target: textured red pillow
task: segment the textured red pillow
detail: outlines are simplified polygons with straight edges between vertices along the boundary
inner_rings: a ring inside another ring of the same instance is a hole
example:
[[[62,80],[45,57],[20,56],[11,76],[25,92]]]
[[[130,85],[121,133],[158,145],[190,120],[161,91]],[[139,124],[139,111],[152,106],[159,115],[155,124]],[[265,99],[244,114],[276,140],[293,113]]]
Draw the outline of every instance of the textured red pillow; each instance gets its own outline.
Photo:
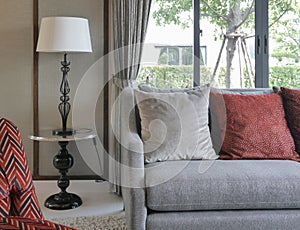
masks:
[[[300,161],[300,156],[296,153],[294,142],[287,124],[281,96],[274,93],[275,94],[257,95],[245,95],[223,94],[225,104],[227,120],[224,140],[221,151],[221,159],[283,159]]]
[[[281,93],[283,100],[284,107],[289,128],[294,139],[296,147],[296,151],[300,154],[300,90],[291,89],[283,87],[281,87]]]

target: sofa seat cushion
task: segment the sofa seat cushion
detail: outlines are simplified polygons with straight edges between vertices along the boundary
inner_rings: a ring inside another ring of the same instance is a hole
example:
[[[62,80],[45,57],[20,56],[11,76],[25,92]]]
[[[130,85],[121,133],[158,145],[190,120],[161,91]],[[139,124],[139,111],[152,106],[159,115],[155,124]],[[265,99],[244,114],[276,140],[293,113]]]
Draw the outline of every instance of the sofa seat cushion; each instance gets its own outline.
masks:
[[[287,209],[300,208],[300,164],[296,162],[287,160],[216,160],[214,161],[171,161],[146,165],[145,175],[147,207],[156,211],[177,211],[200,210],[224,210],[247,209]]]

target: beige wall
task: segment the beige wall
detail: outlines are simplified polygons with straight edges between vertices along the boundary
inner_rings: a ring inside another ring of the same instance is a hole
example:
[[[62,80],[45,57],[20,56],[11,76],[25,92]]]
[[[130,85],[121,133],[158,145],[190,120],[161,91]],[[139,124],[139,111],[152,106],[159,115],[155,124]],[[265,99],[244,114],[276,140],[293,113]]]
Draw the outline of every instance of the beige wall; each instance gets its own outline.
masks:
[[[0,32],[1,36],[0,41],[0,105],[0,116],[3,116],[13,121],[20,129],[24,138],[24,142],[28,158],[32,168],[33,150],[32,142],[26,137],[33,131],[33,1],[8,0],[0,0]]]
[[[33,37],[33,0],[19,1],[21,0],[0,0],[0,32],[1,36],[0,45],[1,56],[0,57],[0,74],[1,78],[0,91],[0,101],[1,111],[0,115],[7,117],[14,121],[20,128],[24,137],[25,146],[32,169],[33,160],[32,143],[27,137],[33,131]],[[78,53],[70,54],[71,68],[69,75],[71,104],[82,77],[92,64],[102,56],[103,52],[103,34],[102,30],[103,26],[103,0],[39,0],[39,24],[42,17],[51,16],[74,16],[88,18],[89,20],[93,51],[92,53]],[[53,54],[39,53],[39,121],[40,129],[51,129],[59,127],[61,124],[60,116],[57,109],[60,94],[59,89],[62,74],[60,71],[60,62],[62,58],[62,54]],[[58,152],[58,144],[41,143],[40,146],[40,175],[53,175],[57,174],[57,170],[53,167],[52,162],[53,156]],[[78,152],[75,144],[70,144],[70,151],[75,159],[75,163],[69,174],[76,175],[88,175],[93,173],[85,163],[81,156]],[[97,103],[97,111],[99,118],[96,122],[101,134],[101,103]],[[82,116],[82,124],[87,124],[94,121],[86,120],[88,119]],[[87,148],[90,155],[96,155],[95,149]],[[89,89],[87,87],[86,92],[87,98],[89,93]],[[70,115],[69,119],[71,127],[72,119]],[[99,84],[98,80],[95,84]]]

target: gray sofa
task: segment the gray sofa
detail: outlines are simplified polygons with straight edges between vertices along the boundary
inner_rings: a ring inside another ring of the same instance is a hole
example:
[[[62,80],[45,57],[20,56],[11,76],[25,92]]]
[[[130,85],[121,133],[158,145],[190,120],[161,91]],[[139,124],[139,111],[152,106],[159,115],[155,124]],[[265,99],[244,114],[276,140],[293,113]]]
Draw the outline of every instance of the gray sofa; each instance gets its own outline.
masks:
[[[230,230],[251,229],[300,229],[300,164],[294,161],[284,160],[208,160],[204,161],[194,160],[189,161],[185,160],[158,162],[144,165],[143,143],[138,132],[136,116],[134,92],[132,88],[125,88],[121,98],[121,114],[120,123],[122,132],[120,137],[122,145],[121,157],[122,169],[122,195],[124,200],[127,226],[129,230],[156,229],[226,229]]]

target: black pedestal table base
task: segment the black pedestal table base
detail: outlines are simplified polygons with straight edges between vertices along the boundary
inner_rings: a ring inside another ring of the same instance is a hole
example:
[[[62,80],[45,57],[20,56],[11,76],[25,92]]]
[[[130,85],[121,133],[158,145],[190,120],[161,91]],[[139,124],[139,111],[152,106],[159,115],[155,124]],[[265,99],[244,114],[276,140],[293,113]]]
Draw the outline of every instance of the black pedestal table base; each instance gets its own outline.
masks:
[[[64,193],[59,193],[52,195],[48,198],[46,199],[45,203],[45,207],[55,210],[62,210],[73,209],[78,207],[82,204],[82,200],[81,199],[78,195],[71,193],[66,192]]]
[[[73,165],[73,159],[72,155],[69,154],[67,149],[68,141],[59,141],[60,149],[58,154],[54,157],[53,162],[54,167],[58,169],[61,175],[57,182],[58,187],[62,190],[58,193],[50,196],[50,197],[46,199],[45,204],[44,202],[46,208],[57,210],[62,210],[71,209],[79,207],[82,203],[82,202],[81,198],[77,195],[72,193],[68,193],[66,190],[69,186],[70,183],[67,175],[68,169],[70,169]]]

